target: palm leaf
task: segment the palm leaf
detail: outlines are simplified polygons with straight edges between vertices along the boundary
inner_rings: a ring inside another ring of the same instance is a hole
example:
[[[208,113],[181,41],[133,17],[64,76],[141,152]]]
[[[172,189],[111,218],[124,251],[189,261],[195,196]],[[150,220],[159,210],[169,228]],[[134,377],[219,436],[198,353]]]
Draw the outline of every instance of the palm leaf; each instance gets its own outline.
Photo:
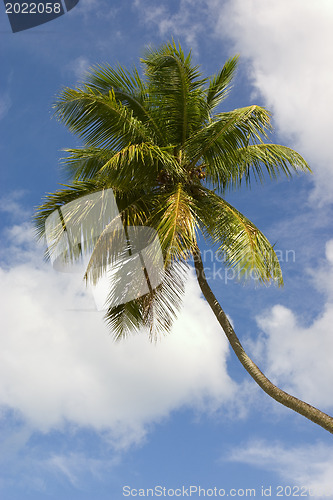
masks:
[[[122,182],[135,183],[140,183],[144,180],[146,188],[152,185],[156,186],[156,180],[159,173],[162,169],[166,170],[170,176],[176,179],[180,179],[184,177],[184,173],[179,163],[173,153],[173,149],[167,148],[161,148],[153,144],[144,143],[138,144],[130,144],[122,149],[121,151],[117,152],[101,167],[100,172],[103,175],[107,175],[112,170],[117,172],[117,178],[122,180]]]
[[[164,269],[160,285],[145,295],[116,306],[112,305],[117,297],[116,291],[123,278],[121,270],[112,275],[112,281],[110,281],[110,292],[107,301],[110,305],[107,310],[105,317],[107,323],[115,339],[119,340],[136,331],[147,329],[151,339],[156,339],[159,334],[169,333],[174,321],[181,306],[184,292],[187,273],[187,267],[185,263],[174,262]]]
[[[206,105],[204,97],[203,84],[206,80],[202,79],[197,67],[191,66],[191,53],[185,58],[183,51],[173,43],[164,46],[159,50],[147,50],[145,58],[141,60],[146,66],[147,81],[149,90],[153,99],[152,104],[159,107],[159,114],[158,114],[160,126],[167,134],[169,143],[176,144],[183,144],[189,135],[200,125],[202,114],[202,109],[206,109]],[[158,105],[163,101],[163,106]]]
[[[128,199],[124,209],[120,211],[118,217],[113,219],[105,225],[98,238],[92,242],[92,250],[86,270],[84,278],[88,281],[95,285],[98,281],[108,270],[110,266],[121,264],[132,253],[132,247],[127,232],[129,226],[138,227],[139,230],[146,223],[149,216],[149,208],[147,211],[147,203],[149,196],[143,195],[135,199],[131,198]],[[146,245],[149,245],[151,237],[147,237]]]
[[[213,110],[216,107],[226,98],[229,93],[230,89],[230,85],[235,73],[239,56],[238,55],[228,59],[219,73],[210,78],[210,82],[207,91],[207,103],[209,111]]]
[[[197,201],[200,218],[204,225],[203,230],[213,244],[218,245],[218,253],[224,260],[226,266],[234,269],[240,278],[247,279],[251,278],[259,282],[266,284],[272,280],[280,286],[283,284],[282,274],[279,262],[273,247],[264,235],[253,223],[230,204],[211,191],[207,190],[202,190],[206,195]]]
[[[65,188],[52,193],[50,193],[45,196],[44,203],[37,207],[34,217],[34,222],[38,239],[45,237],[45,221],[54,211],[59,209],[63,206],[86,195],[100,191],[105,187],[99,182],[95,180],[88,180],[86,181],[74,181],[71,185],[62,184]]]
[[[273,144],[254,144],[241,148],[235,149],[232,155],[224,153],[223,144],[216,144],[205,156],[205,162],[204,164],[207,180],[217,186],[222,192],[227,188],[239,188],[244,179],[248,185],[253,177],[258,182],[264,182],[266,174],[271,179],[277,179],[281,174],[291,177],[292,173],[307,172],[311,172],[311,169],[301,155],[289,148],[284,146]]]
[[[111,89],[107,95],[103,94],[86,86],[82,89],[74,89],[66,88],[60,93],[56,102],[54,105],[56,117],[66,125],[69,129],[85,141],[86,145],[93,147],[101,147],[109,149],[118,149],[126,145],[130,142],[148,142],[152,140],[152,136],[150,130],[144,126],[142,122],[135,117],[133,111],[116,99],[115,92]]]
[[[93,67],[88,75],[88,84],[90,88],[103,94],[108,94],[110,90],[113,90],[116,99],[120,101],[125,106],[132,110],[136,118],[147,125],[154,133],[157,139],[163,140],[163,133],[159,128],[155,120],[154,111],[149,105],[149,93],[136,68],[130,71],[118,65],[114,70],[109,64],[104,65],[98,65]]]
[[[115,152],[104,148],[79,148],[75,149],[65,149],[64,151],[68,153],[68,156],[62,159],[62,167],[68,177],[74,180],[83,180],[92,179],[98,175],[105,164],[114,156]]]
[[[254,144],[236,151],[235,153],[238,169],[238,173],[234,180],[234,184],[239,184],[243,177],[249,183],[251,175],[258,181],[263,182],[265,173],[269,174],[270,179],[275,179],[282,174],[291,177],[292,173],[307,172],[311,172],[310,167],[300,154],[288,147],[274,144]]]
[[[268,111],[261,107],[257,106],[248,106],[250,107],[240,108],[229,112],[221,113],[215,116],[213,121],[205,126],[195,134],[189,138],[185,145],[186,152],[191,161],[189,168],[193,168],[200,160],[206,164],[210,164],[212,160],[220,155],[230,155],[231,160],[234,158],[236,149],[247,147],[251,141],[262,143],[263,139],[268,137],[266,130],[270,128],[270,115]]]
[[[157,230],[166,266],[175,260],[185,261],[191,254],[196,242],[196,231],[198,224],[195,216],[194,207],[194,202],[190,195],[183,189],[180,183],[169,192],[164,195],[160,195],[157,199],[157,207],[152,213],[149,224]]]

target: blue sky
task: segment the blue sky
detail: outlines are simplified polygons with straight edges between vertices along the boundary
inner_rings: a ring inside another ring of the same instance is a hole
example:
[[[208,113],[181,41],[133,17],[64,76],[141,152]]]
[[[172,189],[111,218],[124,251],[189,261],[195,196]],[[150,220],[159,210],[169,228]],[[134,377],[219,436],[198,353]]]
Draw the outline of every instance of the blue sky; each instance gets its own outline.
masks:
[[[93,301],[77,276],[58,273],[43,260],[43,246],[35,243],[30,221],[34,206],[63,180],[58,167],[62,148],[80,144],[64,127],[51,118],[53,97],[63,85],[75,86],[90,65],[105,62],[130,66],[137,62],[147,44],[159,45],[173,37],[187,50],[192,49],[194,58],[206,75],[216,72],[230,55],[240,53],[239,67],[232,94],[225,103],[226,110],[257,102],[271,110],[275,129],[273,140],[297,149],[309,162],[314,173],[227,194],[229,201],[261,228],[278,249],[285,281],[284,289],[243,287],[222,270],[210,283],[240,337],[258,365],[276,384],[329,413],[333,414],[333,245],[332,222],[333,163],[331,129],[333,102],[333,7],[330,0],[193,0],[170,1],[136,0],[112,1],[82,0],[70,13],[37,28],[13,34],[2,5],[0,11],[0,159],[0,294],[1,314],[0,359],[0,494],[1,500],[90,499],[104,500],[125,498],[124,485],[139,493],[160,486],[176,496],[182,488],[202,487],[208,497],[215,488],[230,496],[246,496],[246,489],[254,489],[257,497],[263,497],[262,488],[274,499],[291,492],[300,497],[312,489],[312,498],[333,498],[333,448],[330,433],[277,404],[258,389],[235,358],[193,279],[190,275],[183,308],[171,334],[152,345],[143,334],[114,345],[100,313],[93,310]],[[207,252],[205,265],[212,266]]]

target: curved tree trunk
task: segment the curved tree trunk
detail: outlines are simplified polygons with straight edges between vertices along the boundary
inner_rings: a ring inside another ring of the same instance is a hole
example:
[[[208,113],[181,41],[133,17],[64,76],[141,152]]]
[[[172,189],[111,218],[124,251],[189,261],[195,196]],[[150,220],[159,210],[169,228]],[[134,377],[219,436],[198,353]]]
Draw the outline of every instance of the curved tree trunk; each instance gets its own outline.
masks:
[[[259,386],[270,396],[278,402],[287,407],[299,413],[333,434],[333,418],[327,414],[278,388],[266,377],[246,353],[241,344],[225,313],[221,307],[210,287],[205,276],[203,264],[199,248],[194,254],[194,262],[199,285],[204,296],[211,308],[224,331],[230,343],[233,350],[243,366]]]

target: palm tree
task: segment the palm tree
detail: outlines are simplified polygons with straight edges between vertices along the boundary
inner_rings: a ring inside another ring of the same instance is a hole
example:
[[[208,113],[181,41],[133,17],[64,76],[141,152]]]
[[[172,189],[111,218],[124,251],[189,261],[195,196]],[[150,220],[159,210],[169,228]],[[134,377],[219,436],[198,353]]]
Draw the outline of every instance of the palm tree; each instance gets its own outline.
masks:
[[[147,226],[157,231],[165,269],[160,284],[144,295],[121,304],[112,305],[111,294],[105,318],[115,338],[119,339],[134,330],[147,328],[153,338],[159,332],[169,332],[181,302],[187,264],[193,260],[200,288],[242,365],[261,388],[275,400],[301,414],[333,433],[333,418],[283,391],[270,382],[245,352],[225,313],[208,284],[198,243],[200,234],[217,249],[226,266],[234,269],[244,278],[250,274],[263,283],[274,281],[279,287],[283,283],[279,262],[272,246],[260,230],[245,216],[224,199],[225,191],[249,184],[251,179],[262,182],[267,178],[275,179],[281,174],[289,177],[294,173],[311,171],[306,161],[293,149],[267,142],[270,129],[270,113],[262,107],[255,105],[223,112],[219,107],[228,94],[237,64],[237,56],[227,60],[220,72],[209,78],[203,78],[197,66],[192,65],[191,54],[186,55],[173,41],[156,50],[148,49],[143,59],[144,73],[142,78],[137,69],[128,70],[120,66],[99,65],[91,69],[86,82],[76,89],[66,88],[59,93],[54,107],[57,118],[84,142],[82,148],[66,149],[68,156],[63,162],[71,182],[48,196],[35,215],[36,226],[40,237],[45,234],[45,222],[52,212],[74,200],[111,189],[115,197],[122,225],[128,237],[128,227]],[[85,236],[91,255],[84,278],[95,283],[115,259],[113,222],[109,220],[100,236],[89,227]]]

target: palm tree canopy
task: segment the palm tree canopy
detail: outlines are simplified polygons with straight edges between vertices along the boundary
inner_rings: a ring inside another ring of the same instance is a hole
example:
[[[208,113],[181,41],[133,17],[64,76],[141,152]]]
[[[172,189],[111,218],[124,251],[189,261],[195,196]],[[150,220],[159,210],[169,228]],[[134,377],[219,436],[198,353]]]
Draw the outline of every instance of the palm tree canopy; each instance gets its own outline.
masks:
[[[45,222],[50,214],[64,205],[86,195],[112,188],[123,226],[149,226],[157,231],[164,262],[164,272],[161,284],[143,296],[107,309],[106,318],[116,338],[126,334],[134,328],[148,327],[152,335],[156,330],[168,331],[180,305],[184,284],[186,262],[195,254],[200,233],[222,253],[226,265],[237,269],[240,275],[245,277],[249,273],[264,284],[272,280],[281,286],[282,274],[277,257],[271,244],[257,227],[223,198],[227,190],[250,184],[251,179],[262,182],[267,178],[275,179],[282,174],[290,177],[294,172],[310,171],[308,164],[298,153],[287,147],[269,143],[270,114],[265,108],[255,105],[223,112],[220,106],[229,93],[237,64],[238,56],[228,59],[219,73],[205,79],[192,63],[191,53],[187,55],[173,42],[164,45],[159,50],[149,49],[140,61],[144,69],[142,77],[136,68],[128,70],[120,66],[99,65],[92,68],[84,84],[76,88],[65,88],[60,92],[54,105],[56,117],[83,141],[83,147],[75,149],[67,149],[68,156],[64,159],[64,167],[69,177],[69,184],[52,194],[47,195],[45,202],[38,208],[35,218],[38,235],[45,235]],[[114,258],[109,227],[102,238],[90,238],[91,257],[85,277],[95,283]]]

